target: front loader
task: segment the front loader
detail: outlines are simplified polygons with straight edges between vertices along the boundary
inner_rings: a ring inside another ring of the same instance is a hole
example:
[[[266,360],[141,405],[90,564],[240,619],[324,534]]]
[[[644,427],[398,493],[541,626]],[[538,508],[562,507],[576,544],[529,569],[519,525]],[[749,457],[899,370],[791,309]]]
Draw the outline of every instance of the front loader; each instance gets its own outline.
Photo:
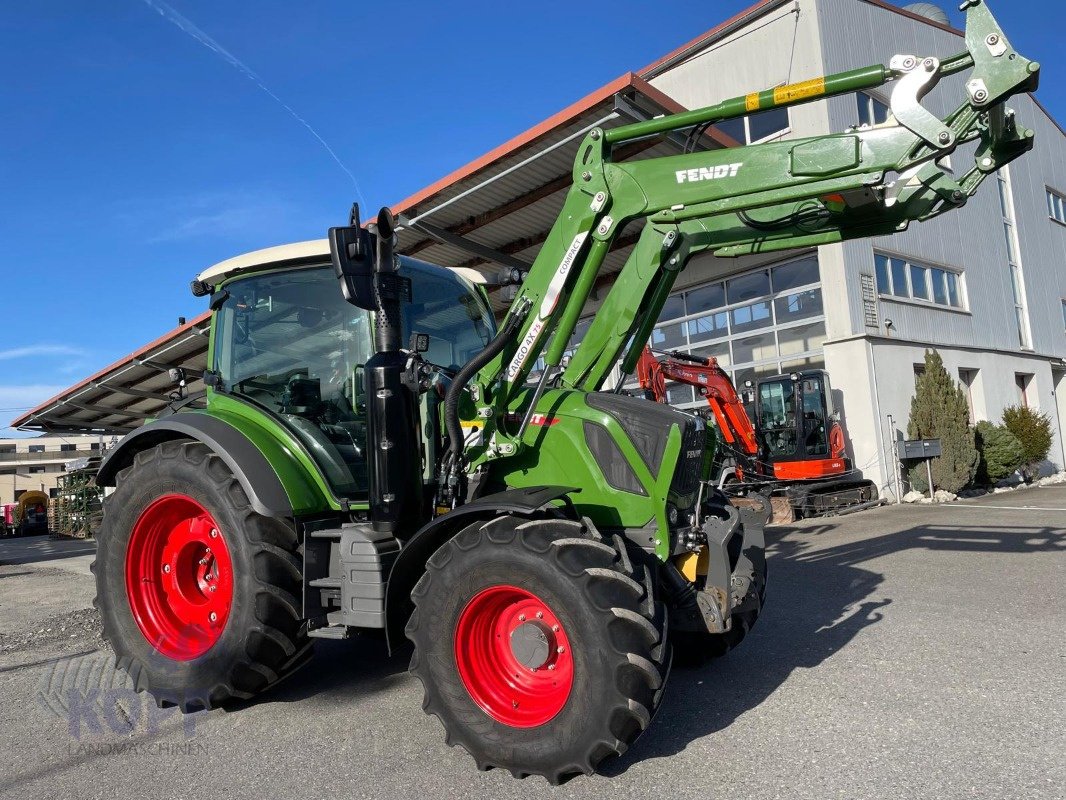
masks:
[[[411,670],[425,686],[425,710],[440,717],[449,743],[462,745],[479,765],[561,781],[626,750],[649,725],[661,703],[675,642],[715,655],[737,644],[759,615],[765,588],[764,507],[736,508],[704,481],[709,434],[700,418],[602,388],[618,362],[630,374],[678,274],[697,252],[738,255],[887,234],[962,206],[987,176],[1033,147],[1033,137],[1004,105],[1011,96],[1037,88],[1038,66],[1015,52],[982,1],[967,2],[967,51],[946,60],[903,55],[890,63],[740,97],[706,108],[588,134],[580,145],[565,206],[498,328],[483,290],[469,276],[393,254],[393,218],[384,208],[374,224],[331,228],[328,247],[314,243],[216,265],[192,283],[213,308],[205,398],[186,398],[167,414],[128,435],[101,466],[98,483],[115,487],[107,501],[95,570],[105,635],[139,688],[187,711],[255,695],[307,662],[313,640],[376,631],[395,649],[406,636],[413,644]],[[622,144],[675,131],[689,131],[693,142],[708,125],[752,112],[876,87],[894,82],[889,122],[831,135],[622,163],[611,158]],[[638,242],[568,365],[561,358],[613,241],[627,221],[647,220]],[[941,121],[919,103],[942,77],[973,70],[961,106]],[[957,178],[936,165],[940,158],[976,142],[976,165]],[[546,365],[538,381],[526,383],[537,360]]]

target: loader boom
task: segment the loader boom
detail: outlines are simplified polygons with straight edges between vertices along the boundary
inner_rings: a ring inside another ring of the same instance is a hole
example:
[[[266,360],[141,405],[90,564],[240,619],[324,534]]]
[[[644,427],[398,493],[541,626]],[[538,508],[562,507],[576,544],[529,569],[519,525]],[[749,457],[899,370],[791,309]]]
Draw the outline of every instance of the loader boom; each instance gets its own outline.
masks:
[[[473,471],[493,460],[514,456],[530,443],[530,421],[549,381],[581,391],[599,391],[624,352],[622,372],[630,374],[677,276],[694,254],[708,251],[723,257],[839,242],[853,238],[889,234],[964,205],[986,177],[1032,148],[1034,132],[1020,127],[1003,103],[1013,95],[1036,89],[1040,66],[1016,53],[982,0],[970,0],[967,4],[967,51],[942,61],[932,57],[896,56],[888,66],[877,65],[731,99],[713,106],[606,130],[594,128],[580,144],[565,204],[501,325],[507,336],[471,377],[454,387],[455,393],[470,388],[462,418],[483,420],[483,436],[471,444],[454,443],[442,473],[442,486],[462,468]],[[714,123],[771,107],[786,107],[889,84],[895,83],[891,101],[892,118],[885,124],[830,135],[620,163],[611,160],[614,147],[642,138],[689,128],[695,135]],[[558,376],[562,356],[614,240],[627,223],[642,219],[648,223],[567,368]],[[965,101],[942,121],[927,111],[919,102],[942,78],[972,68]],[[935,164],[962,144],[977,141],[975,167],[957,178]],[[544,368],[534,392],[520,391],[540,358]],[[506,423],[516,412],[523,421],[518,425]]]

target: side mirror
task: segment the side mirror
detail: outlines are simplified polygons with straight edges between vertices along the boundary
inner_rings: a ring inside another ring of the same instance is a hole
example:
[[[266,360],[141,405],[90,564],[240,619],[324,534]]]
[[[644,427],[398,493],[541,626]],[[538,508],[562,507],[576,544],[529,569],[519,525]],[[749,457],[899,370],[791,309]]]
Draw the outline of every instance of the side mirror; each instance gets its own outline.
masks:
[[[373,287],[373,265],[374,255],[370,236],[360,225],[358,206],[356,203],[351,210],[350,226],[330,228],[328,234],[332,263],[346,301],[360,308],[371,311],[376,309]]]

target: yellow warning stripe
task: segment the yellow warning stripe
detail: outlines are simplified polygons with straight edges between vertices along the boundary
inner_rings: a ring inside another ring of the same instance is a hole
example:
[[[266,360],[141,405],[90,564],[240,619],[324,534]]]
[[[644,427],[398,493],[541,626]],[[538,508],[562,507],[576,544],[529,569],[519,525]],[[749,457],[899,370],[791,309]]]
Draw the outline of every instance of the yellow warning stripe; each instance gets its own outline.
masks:
[[[798,83],[774,88],[773,99],[775,105],[790,103],[809,98],[823,95],[825,91],[825,77],[821,77]]]

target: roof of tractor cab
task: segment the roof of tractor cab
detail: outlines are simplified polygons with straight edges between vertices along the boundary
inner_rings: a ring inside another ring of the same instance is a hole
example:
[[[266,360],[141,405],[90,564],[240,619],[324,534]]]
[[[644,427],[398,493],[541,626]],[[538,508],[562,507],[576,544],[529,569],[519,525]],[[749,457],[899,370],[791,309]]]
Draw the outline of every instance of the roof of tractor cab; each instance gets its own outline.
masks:
[[[324,239],[317,239],[260,249],[239,255],[217,263],[205,269],[197,275],[197,280],[216,285],[240,273],[251,271],[258,271],[268,267],[277,267],[322,261],[330,255],[328,241]]]
[[[280,267],[319,264],[327,262],[330,256],[329,240],[324,238],[265,248],[243,254],[212,265],[197,275],[197,280],[216,285],[239,274]],[[488,282],[487,276],[482,272],[474,269],[461,267],[442,267],[475,284],[484,284]]]

